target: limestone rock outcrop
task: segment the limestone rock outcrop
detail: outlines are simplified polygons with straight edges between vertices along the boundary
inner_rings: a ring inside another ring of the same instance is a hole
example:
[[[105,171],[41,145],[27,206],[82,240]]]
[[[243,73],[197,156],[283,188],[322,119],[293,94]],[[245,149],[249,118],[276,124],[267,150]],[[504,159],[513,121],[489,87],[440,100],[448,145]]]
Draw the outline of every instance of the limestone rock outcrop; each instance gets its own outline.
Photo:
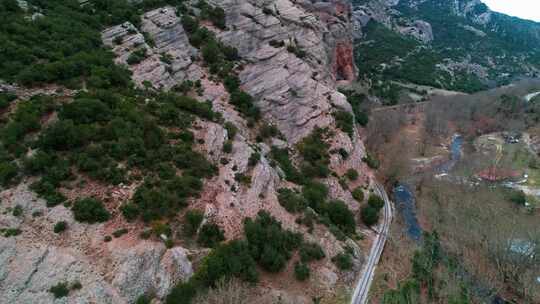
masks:
[[[199,66],[193,64],[192,58],[198,55],[198,50],[191,46],[174,8],[170,7],[166,7],[146,12],[142,18],[141,32],[129,22],[109,28],[102,33],[102,38],[105,44],[110,47],[117,56],[115,63],[129,65],[128,60],[133,53],[139,50],[146,50],[145,58],[141,61],[130,65],[135,83],[143,87],[145,83],[150,83],[156,88],[167,90],[187,79],[198,79],[203,75]]]
[[[140,240],[137,234],[129,234],[105,243],[104,238],[113,228],[114,223],[95,225],[80,224],[74,220],[70,210],[61,205],[47,210],[44,201],[28,190],[24,183],[16,188],[0,192],[4,208],[11,210],[17,206],[22,207],[22,214],[17,216],[7,213],[0,216],[0,228],[21,229],[21,235],[10,237],[0,237],[0,291],[3,303],[57,303],[49,289],[59,283],[71,285],[76,282],[81,283],[82,289],[72,290],[64,303],[132,303],[143,293],[153,293],[161,297],[165,296],[174,285],[191,277],[193,270],[185,249],[178,247],[167,249],[163,243]],[[53,225],[64,220],[69,228],[61,234],[53,233]]]

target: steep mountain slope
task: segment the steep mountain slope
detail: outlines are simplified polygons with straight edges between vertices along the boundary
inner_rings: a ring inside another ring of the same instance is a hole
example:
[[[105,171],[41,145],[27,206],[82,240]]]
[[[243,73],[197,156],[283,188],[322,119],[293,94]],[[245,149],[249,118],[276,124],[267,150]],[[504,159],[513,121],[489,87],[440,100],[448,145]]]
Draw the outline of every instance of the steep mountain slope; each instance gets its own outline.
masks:
[[[540,24],[512,17],[492,11],[479,0],[462,0],[450,1],[436,0],[416,1],[412,0],[380,1],[368,1],[354,0],[353,5],[353,16],[356,26],[356,59],[362,76],[373,79],[396,80],[467,92],[474,92],[490,86],[504,84],[516,78],[524,76],[537,77],[540,64]]]
[[[338,290],[350,289],[362,264],[363,248],[369,245],[371,230],[356,223],[363,198],[372,185],[371,171],[363,161],[366,154],[353,119],[352,109],[345,96],[337,91],[338,82],[351,82],[356,74],[353,58],[349,3],[342,1],[190,1],[50,1],[33,0],[2,2],[0,33],[8,46],[0,49],[1,152],[0,177],[3,212],[0,216],[0,290],[7,302],[29,302],[52,303],[56,297],[67,297],[67,303],[132,303],[143,295],[168,303],[184,303],[226,277],[261,283],[250,290],[250,297],[310,304],[312,298],[339,297]]]

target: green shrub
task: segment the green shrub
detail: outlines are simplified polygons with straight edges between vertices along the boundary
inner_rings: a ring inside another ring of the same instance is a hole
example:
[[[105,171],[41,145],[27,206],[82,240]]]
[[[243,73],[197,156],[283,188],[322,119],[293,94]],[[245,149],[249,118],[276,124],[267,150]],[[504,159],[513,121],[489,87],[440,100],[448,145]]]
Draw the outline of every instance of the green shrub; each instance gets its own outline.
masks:
[[[260,139],[264,140],[269,138],[276,137],[280,134],[279,130],[275,125],[269,124],[263,124],[260,129],[259,131],[259,135],[258,135]]]
[[[206,223],[200,229],[197,241],[199,244],[205,247],[211,247],[209,248],[215,247],[221,242],[225,240],[223,232],[217,224],[213,223]]]
[[[304,281],[308,279],[310,275],[310,271],[309,267],[305,264],[304,263],[296,262],[295,265],[294,270],[295,278],[300,281]]]
[[[205,178],[211,177],[215,175],[218,169],[211,163],[201,154],[190,149],[184,146],[176,148],[173,161],[178,168],[184,170],[184,174],[192,176],[192,177]]]
[[[354,234],[356,225],[353,213],[350,210],[344,202],[339,200],[335,200],[330,202],[329,202],[327,206],[325,211],[331,222],[338,227],[344,232],[348,234]]]
[[[361,216],[362,220],[367,226],[371,226],[377,223],[379,219],[379,211],[376,209],[370,206],[366,206],[361,209]]]
[[[124,228],[120,228],[122,229],[115,230],[112,234],[115,238],[118,238],[122,236],[123,235],[128,233],[128,229]]]
[[[253,97],[245,92],[243,91],[236,91],[231,93],[230,98],[230,102],[235,108],[239,112],[245,116],[256,120],[260,118],[260,111],[254,104]]]
[[[135,304],[151,304],[152,298],[148,296],[144,294],[143,294],[136,299]]]
[[[365,127],[368,125],[369,121],[369,117],[367,112],[362,110],[360,110],[355,114],[357,123],[363,127]]]
[[[34,175],[40,173],[44,173],[46,169],[50,169],[51,165],[57,163],[57,159],[55,157],[52,153],[48,153],[40,150],[35,152],[31,157],[25,158],[23,162],[26,173]]]
[[[354,169],[351,168],[347,170],[346,174],[347,178],[353,181],[358,179],[359,175],[357,171]]]
[[[256,152],[253,152],[250,156],[248,160],[248,166],[251,167],[255,167],[258,163],[260,161],[261,157],[260,153]]]
[[[0,110],[3,110],[7,108],[10,104],[10,103],[18,98],[17,95],[10,93],[0,93]]]
[[[55,224],[53,229],[54,233],[60,233],[66,230],[67,228],[67,222],[63,221],[60,221]]]
[[[62,194],[56,190],[55,186],[51,183],[42,179],[41,180],[30,185],[30,189],[36,192],[38,196],[46,200],[47,207],[53,207],[58,205],[66,201],[66,197]]]
[[[385,204],[384,200],[380,197],[378,195],[372,194],[371,194],[368,199],[368,205],[373,208],[377,210],[379,210],[383,208]]]
[[[287,46],[287,51],[294,54],[299,58],[302,59],[306,57],[307,53],[299,47],[291,44]]]
[[[237,277],[248,282],[257,282],[258,278],[255,261],[250,253],[250,247],[245,241],[233,240],[233,241],[219,246],[210,253],[201,266],[201,270],[195,276],[196,279],[201,281],[207,286],[211,286],[223,278]]]
[[[328,187],[321,183],[312,181],[306,184],[302,189],[302,194],[304,198],[312,209],[319,213],[323,213],[325,208],[327,196],[328,196]]]
[[[184,220],[185,218],[185,224],[184,229],[185,233],[189,236],[194,236],[196,233],[202,222],[204,218],[204,213],[198,210],[188,210],[185,215]]]
[[[239,278],[245,281],[255,283],[258,279],[258,275],[255,262],[251,256],[248,245],[245,241],[234,240],[226,244],[223,244],[211,251],[209,255],[205,258],[195,274],[188,282],[181,283],[174,287],[166,299],[166,304],[189,304],[198,292],[202,292],[206,288],[216,286],[217,283],[223,280],[227,280],[233,277]]]
[[[303,263],[307,263],[312,261],[315,260],[320,260],[324,258],[325,254],[323,250],[319,244],[315,243],[308,243],[304,242],[301,246],[299,251],[301,260]]]
[[[285,174],[285,179],[289,181],[293,182],[297,184],[302,184],[304,180],[303,177],[296,167],[294,166],[289,157],[289,152],[285,149],[280,149],[276,147],[272,147],[270,154],[271,158],[277,162]]]
[[[339,254],[332,258],[333,263],[341,270],[344,271],[349,270],[351,269],[353,265],[352,263],[352,259],[351,255],[345,252],[343,252]]]
[[[379,161],[370,154],[368,153],[362,160],[372,169],[378,169],[380,165]]]
[[[233,140],[235,137],[238,131],[237,127],[232,123],[230,122],[226,122],[224,125],[224,126],[227,131],[228,136],[229,140]]]
[[[234,180],[241,184],[248,186],[251,184],[251,176],[241,173],[236,173],[234,178],[236,179]]]
[[[363,202],[365,198],[364,192],[362,188],[360,187],[358,187],[354,189],[352,193],[353,198],[359,202]]]
[[[135,204],[131,203],[125,203],[127,204],[123,204],[120,208],[121,212],[128,222],[130,222],[134,220],[138,217],[140,213],[139,209]]]
[[[132,203],[136,206],[142,218],[146,222],[161,219],[164,217],[170,217],[175,215],[179,209],[187,206],[187,198],[198,195],[203,186],[202,181],[197,177],[187,175],[182,176],[176,176],[170,180],[153,183],[147,181],[137,189],[132,199]],[[131,212],[133,217],[137,216],[137,212]],[[197,173],[203,174],[201,171]]]
[[[181,20],[183,28],[184,28],[186,32],[191,33],[191,34],[196,32],[198,30],[199,26],[199,21],[195,18],[194,18],[187,14],[183,14],[185,15],[182,15],[182,20]]]
[[[202,19],[205,19],[211,21],[213,25],[221,29],[226,29],[226,18],[225,13],[223,9],[219,7],[214,7],[210,5],[204,1],[199,1],[197,5],[201,10],[201,11],[200,15]]]
[[[40,144],[43,148],[60,151],[66,151],[82,146],[88,136],[89,129],[73,125],[75,124],[70,120],[59,120],[44,131],[40,137]]]
[[[12,215],[16,217],[18,217],[22,215],[23,213],[23,209],[21,205],[17,205],[13,208],[12,213]]]
[[[68,296],[69,292],[69,289],[67,283],[63,282],[62,282],[52,286],[49,290],[49,292],[53,294],[56,299],[62,298]]]
[[[354,132],[354,123],[352,114],[346,111],[341,110],[333,113],[334,118],[336,122],[336,126],[351,137],[353,136]]]
[[[94,223],[107,221],[110,217],[110,215],[103,205],[102,202],[94,198],[84,198],[75,202],[72,208],[73,213],[76,220],[80,222],[84,222],[92,224]]]
[[[192,300],[197,294],[197,287],[194,280],[190,280],[190,281],[176,285],[169,294],[166,299],[166,304],[190,304]]]
[[[0,165],[0,185],[4,187],[6,187],[10,185],[14,180],[17,177],[19,170],[18,166],[15,163],[11,162],[1,162]]]
[[[302,241],[301,234],[291,232],[282,228],[281,223],[265,211],[260,211],[256,219],[247,218],[244,222],[244,232],[249,245],[251,254],[254,260],[258,262],[264,269],[270,272],[279,272],[285,267],[286,263],[292,256],[292,252],[300,246]]]
[[[270,40],[269,43],[269,45],[275,48],[280,48],[285,46],[285,42],[282,40]]]
[[[132,65],[137,64],[141,62],[145,59],[147,58],[147,49],[145,48],[141,48],[131,53],[128,57],[126,61],[129,65]]]
[[[224,142],[222,149],[224,153],[231,153],[233,149],[233,144],[231,140],[228,140]]]
[[[311,134],[303,139],[297,146],[300,153],[304,160],[302,167],[303,174],[309,177],[326,177],[329,175],[330,171],[328,167],[329,163],[329,152],[328,154],[329,144],[324,140],[326,139],[328,130],[319,128],[315,128]]]
[[[65,104],[61,109],[59,115],[60,118],[66,120],[71,120],[77,124],[86,124],[96,122],[100,122],[107,121],[111,116],[111,111],[106,104],[99,100],[87,98],[80,98],[71,103]]]
[[[20,229],[16,228],[8,228],[4,230],[0,230],[2,233],[3,231],[4,236],[7,237],[17,236],[21,234],[23,232]]]
[[[209,64],[214,64],[222,60],[220,56],[222,55],[218,44],[215,40],[210,40],[208,43],[201,48],[201,51],[204,61]]]
[[[509,200],[514,203],[520,206],[525,206],[527,202],[527,198],[524,192],[522,191],[511,191],[509,195]]]
[[[80,281],[76,281],[72,283],[70,287],[70,290],[78,290],[82,289],[82,283],[81,285]]]
[[[292,190],[286,188],[278,189],[278,200],[281,206],[283,206],[288,212],[295,213],[300,212],[306,209],[307,205],[306,201],[303,197]]]

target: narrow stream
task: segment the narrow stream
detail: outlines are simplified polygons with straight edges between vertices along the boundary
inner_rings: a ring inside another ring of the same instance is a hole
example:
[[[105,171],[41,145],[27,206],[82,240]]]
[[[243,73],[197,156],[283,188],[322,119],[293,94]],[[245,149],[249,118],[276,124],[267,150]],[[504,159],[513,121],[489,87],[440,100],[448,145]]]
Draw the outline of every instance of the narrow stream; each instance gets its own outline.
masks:
[[[423,231],[418,220],[416,210],[416,201],[414,192],[409,185],[400,182],[393,190],[394,200],[397,208],[405,223],[407,231],[407,235],[412,239],[419,243],[422,241],[422,237]],[[506,303],[503,299],[493,293],[489,287],[475,278],[464,268],[458,263],[456,271],[462,281],[471,287],[471,291],[479,298],[484,299],[485,303],[498,304],[502,304]],[[450,148],[450,159],[434,169],[434,175],[440,176],[449,174],[462,157],[463,137],[457,134],[453,138]]]
[[[416,210],[416,201],[415,196],[409,185],[402,183],[400,183],[393,189],[394,199],[399,212],[403,216],[409,237],[416,241],[421,241],[423,231],[422,230],[418,221]],[[461,158],[462,154],[463,139],[462,136],[456,134],[453,138],[450,148],[450,152],[451,152],[449,160],[440,165],[435,170],[436,175],[447,174],[456,165]]]

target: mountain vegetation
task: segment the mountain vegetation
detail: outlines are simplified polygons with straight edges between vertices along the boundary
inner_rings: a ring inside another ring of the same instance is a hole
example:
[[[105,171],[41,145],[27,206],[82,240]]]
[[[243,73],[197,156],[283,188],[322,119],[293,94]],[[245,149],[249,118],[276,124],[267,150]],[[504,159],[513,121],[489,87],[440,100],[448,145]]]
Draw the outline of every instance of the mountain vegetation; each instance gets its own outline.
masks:
[[[538,74],[540,63],[540,24],[493,12],[483,3],[466,0],[452,1],[434,0],[422,1],[408,0],[400,1],[394,6],[381,6],[380,1],[358,0],[352,2],[356,10],[376,14],[362,29],[362,37],[356,41],[355,53],[360,76],[373,82],[389,83],[395,81],[417,84],[469,93],[481,91],[489,87],[506,84],[520,77],[533,77]],[[387,100],[392,100],[391,96],[375,90],[375,94]],[[418,22],[424,22],[429,25],[418,25]],[[433,32],[430,38],[428,32]]]

